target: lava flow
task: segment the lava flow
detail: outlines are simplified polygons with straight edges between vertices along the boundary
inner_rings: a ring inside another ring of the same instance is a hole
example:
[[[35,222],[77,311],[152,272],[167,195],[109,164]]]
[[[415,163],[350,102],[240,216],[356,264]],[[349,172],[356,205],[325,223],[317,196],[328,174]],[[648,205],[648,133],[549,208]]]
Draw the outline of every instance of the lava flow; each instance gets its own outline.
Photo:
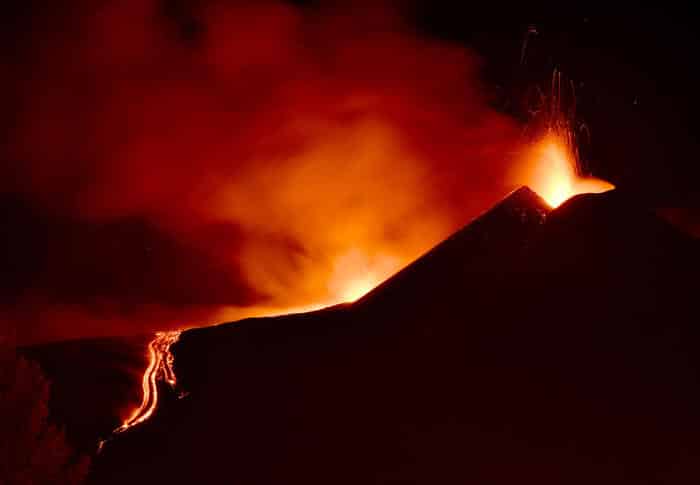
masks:
[[[162,380],[172,387],[176,386],[176,377],[173,369],[174,357],[169,349],[179,338],[181,331],[168,331],[166,332],[158,332],[148,345],[149,363],[142,377],[142,389],[143,393],[140,406],[134,410],[130,417],[124,421],[122,425],[114,431],[117,435],[149,419],[157,408],[159,398],[158,381]]]

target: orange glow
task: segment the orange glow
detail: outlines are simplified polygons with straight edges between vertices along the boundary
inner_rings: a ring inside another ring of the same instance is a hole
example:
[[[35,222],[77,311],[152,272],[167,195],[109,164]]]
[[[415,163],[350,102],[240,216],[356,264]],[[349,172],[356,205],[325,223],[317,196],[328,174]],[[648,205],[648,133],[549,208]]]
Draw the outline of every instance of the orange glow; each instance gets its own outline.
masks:
[[[394,257],[386,255],[380,255],[370,259],[366,253],[358,249],[354,249],[338,257],[335,261],[328,285],[328,291],[333,299],[339,302],[354,302],[366,294],[383,281],[396,272],[401,265],[401,261]]]
[[[341,296],[343,302],[352,302],[356,301],[373,289],[379,283],[369,277],[363,277],[349,281]]]
[[[245,231],[266,236],[247,239],[232,257],[251,286],[270,296],[263,306],[240,308],[240,315],[260,316],[287,312],[277,310],[320,307],[355,301],[445,237],[453,229],[452,212],[437,209],[428,170],[429,161],[418,157],[413,148],[389,121],[381,119],[363,119],[341,124],[310,124],[299,128],[310,132],[308,145],[290,160],[260,161],[249,168],[239,182],[227,184],[212,195],[207,210],[216,214],[218,220],[238,220]],[[298,241],[304,244],[290,247],[285,241]],[[271,227],[276,229],[271,238],[267,236]],[[285,238],[276,241],[277,233]]]
[[[534,190],[551,206],[555,208],[574,195],[585,193],[599,193],[614,189],[613,185],[601,179],[578,175],[576,168],[576,158],[565,137],[554,132],[550,132],[538,142],[530,148],[524,170],[523,177],[528,185]]]
[[[163,380],[173,388],[176,384],[176,379],[173,369],[174,357],[170,351],[171,345],[178,341],[181,331],[170,331],[166,332],[158,332],[148,346],[149,363],[142,377],[142,399],[140,404],[115,432],[117,435],[149,419],[153,414],[158,405],[159,395],[157,380]]]
[[[212,323],[217,323],[238,320],[251,317],[261,317],[276,316],[310,312],[338,304],[355,302],[361,298],[413,260],[409,256],[402,259],[384,254],[380,256],[370,257],[370,251],[362,251],[358,249],[354,249],[335,259],[332,271],[318,282],[320,288],[318,296],[311,302],[307,304],[275,305],[263,305],[244,307],[222,307],[213,317]],[[313,275],[306,278],[313,281]]]
[[[505,178],[512,166],[510,155],[520,147],[518,122],[491,107],[483,90],[479,55],[459,45],[418,35],[404,14],[383,2],[351,2],[310,10],[293,6],[293,2],[207,2],[193,10],[206,33],[194,49],[184,48],[189,41],[165,32],[155,0],[110,3],[96,15],[81,15],[76,36],[87,41],[74,45],[74,37],[42,47],[28,92],[42,92],[44,97],[28,96],[11,145],[13,158],[24,160],[15,189],[82,225],[91,239],[84,240],[85,257],[71,281],[77,286],[93,280],[92,267],[100,268],[110,326],[82,308],[64,310],[66,325],[51,323],[50,331],[65,336],[126,334],[175,328],[183,319],[203,325],[222,322],[221,310],[231,310],[229,319],[285,313],[354,301],[472,219],[513,188]],[[55,258],[46,286],[75,271],[71,261]],[[134,293],[127,275],[142,275],[141,257],[150,261],[142,292]],[[64,195],[65,184],[55,184],[55,174],[67,173],[79,184]],[[121,310],[124,295],[143,294],[126,318]],[[109,236],[113,230],[125,235],[127,251],[115,251]],[[31,318],[38,322],[56,322],[54,303],[49,303],[49,318]],[[77,92],[91,95],[84,103],[71,102]],[[87,230],[92,224],[107,225],[104,231]],[[151,80],[154,71],[172,74]],[[81,64],[80,74],[69,66]]]

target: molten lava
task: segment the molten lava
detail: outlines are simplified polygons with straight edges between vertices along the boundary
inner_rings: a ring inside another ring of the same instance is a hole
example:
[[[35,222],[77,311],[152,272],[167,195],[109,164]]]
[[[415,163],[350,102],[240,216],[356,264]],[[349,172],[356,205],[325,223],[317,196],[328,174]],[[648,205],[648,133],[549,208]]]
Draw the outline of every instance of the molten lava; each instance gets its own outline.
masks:
[[[142,399],[140,404],[115,432],[117,435],[147,420],[151,417],[158,405],[159,395],[157,381],[162,380],[172,387],[176,386],[176,377],[173,369],[174,357],[170,351],[171,345],[178,341],[181,331],[170,331],[166,332],[158,332],[148,346],[149,363],[142,377]]]
[[[569,82],[559,70],[554,70],[549,94],[542,97],[538,106],[534,107],[533,116],[528,125],[528,130],[535,134],[534,142],[530,143],[516,170],[516,180],[519,185],[528,185],[554,209],[573,196],[584,193],[599,193],[614,189],[613,185],[603,180],[585,174],[580,163],[577,149],[581,137],[586,131],[576,117],[576,97],[573,83]]]
[[[527,172],[526,176],[527,182],[549,205],[555,208],[574,195],[585,193],[599,193],[614,189],[613,185],[603,180],[593,177],[583,176],[578,173],[576,158],[565,137],[552,131],[532,146],[531,151],[528,155]]]

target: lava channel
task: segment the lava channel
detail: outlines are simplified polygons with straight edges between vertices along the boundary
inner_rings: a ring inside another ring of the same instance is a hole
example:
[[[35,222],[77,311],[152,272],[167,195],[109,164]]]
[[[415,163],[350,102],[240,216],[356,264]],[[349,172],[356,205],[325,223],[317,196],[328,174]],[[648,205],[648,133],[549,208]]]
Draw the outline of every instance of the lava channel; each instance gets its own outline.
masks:
[[[158,332],[148,345],[149,363],[142,377],[142,389],[143,393],[141,403],[114,433],[119,434],[146,421],[152,416],[158,405],[159,398],[158,381],[164,381],[174,389],[177,383],[175,374],[173,369],[174,357],[169,349],[179,338],[181,331],[168,331],[166,332]]]

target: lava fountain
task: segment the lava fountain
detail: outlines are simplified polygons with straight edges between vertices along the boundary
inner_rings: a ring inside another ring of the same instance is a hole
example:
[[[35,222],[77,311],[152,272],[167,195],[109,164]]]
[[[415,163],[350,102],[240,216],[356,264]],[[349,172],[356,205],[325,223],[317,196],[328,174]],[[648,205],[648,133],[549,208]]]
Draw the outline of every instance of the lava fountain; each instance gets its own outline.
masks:
[[[576,107],[576,98],[572,82],[567,84],[560,71],[554,70],[549,96],[541,96],[539,107],[533,110],[534,115],[526,130],[535,135],[527,146],[524,156],[517,165],[516,176],[518,183],[530,186],[554,209],[573,196],[584,193],[600,193],[613,189],[615,186],[606,181],[585,174],[580,162],[578,148],[579,134],[587,132],[584,125],[577,122]]]
[[[589,176],[584,176],[578,173],[575,155],[561,135],[553,131],[549,133],[531,147],[529,170],[530,186],[554,209],[574,195],[585,193],[601,193],[613,189],[613,185],[603,180]]]

